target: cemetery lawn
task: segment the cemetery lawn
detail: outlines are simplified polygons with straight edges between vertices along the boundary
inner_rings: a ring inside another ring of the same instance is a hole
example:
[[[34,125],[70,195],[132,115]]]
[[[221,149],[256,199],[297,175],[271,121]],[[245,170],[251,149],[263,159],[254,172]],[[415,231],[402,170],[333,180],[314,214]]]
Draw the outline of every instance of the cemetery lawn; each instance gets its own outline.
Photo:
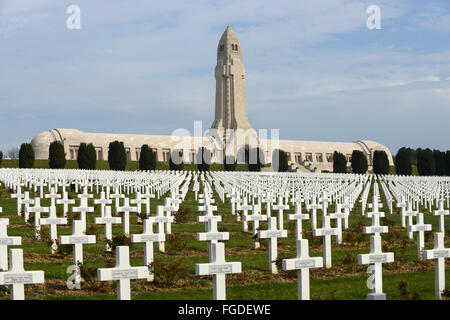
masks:
[[[3,209],[2,218],[9,218],[8,235],[22,237],[25,270],[43,270],[45,274],[45,284],[24,286],[26,299],[116,299],[116,282],[97,282],[97,268],[115,266],[115,254],[104,252],[104,225],[94,225],[94,217],[100,217],[100,207],[89,200],[89,205],[95,207],[95,214],[88,214],[87,234],[96,234],[98,243],[84,246],[84,265],[82,270],[83,280],[81,290],[68,290],[66,282],[71,273],[66,273],[67,268],[73,264],[71,246],[60,246],[60,250],[54,255],[50,254],[48,226],[42,226],[42,240],[35,240],[33,225],[24,223],[23,218],[16,215],[16,200],[11,198],[11,191],[1,186],[0,191],[0,205]],[[195,264],[208,262],[207,244],[196,239],[196,232],[204,232],[204,223],[197,223],[196,218],[199,214],[193,192],[189,191],[184,202],[180,205],[179,222],[172,225],[172,236],[167,236],[166,253],[161,253],[155,248],[155,258],[158,262],[159,273],[155,272],[155,281],[131,280],[132,299],[150,299],[154,300],[181,299],[199,300],[212,298],[212,277],[195,275]],[[230,240],[225,242],[226,260],[242,262],[242,273],[227,275],[227,298],[240,300],[271,299],[297,300],[297,273],[281,271],[277,274],[270,274],[269,268],[267,240],[262,240],[260,249],[252,249],[252,234],[242,232],[242,225],[230,212],[229,199],[224,204],[214,193],[219,215],[223,215],[223,222],[219,224],[219,231],[230,231]],[[358,202],[349,219],[349,228],[343,232],[343,244],[337,245],[332,237],[332,268],[310,269],[311,285],[311,299],[365,299],[370,290],[365,286],[368,279],[367,266],[357,265],[357,254],[368,253],[370,249],[369,236],[362,233],[362,227],[370,224],[370,219],[361,217],[361,208]],[[382,235],[384,251],[395,252],[395,262],[383,264],[383,289],[389,299],[434,299],[434,261],[418,262],[416,241],[408,239],[405,229],[400,228],[399,210],[395,207],[393,215],[389,214],[385,200],[382,194],[383,210],[387,213],[381,224],[389,226],[389,233]],[[295,257],[295,223],[287,221],[287,214],[294,212],[292,206],[284,216],[284,226],[288,231],[288,238],[278,240],[278,263],[281,267],[281,259]],[[303,222],[304,238],[310,239],[310,256],[322,256],[322,237],[312,237],[310,222]],[[130,249],[130,261],[133,266],[143,265],[144,244],[131,244]],[[72,218],[78,219],[78,214],[71,213],[68,226],[58,226],[58,236],[72,234]],[[137,223],[136,215],[130,214],[130,234],[142,233],[143,225]],[[437,227],[438,219],[425,210],[425,223],[433,223],[433,230]],[[426,249],[433,248],[433,232],[426,232]],[[9,287],[0,286],[0,299],[9,299]],[[156,205],[163,205],[163,196],[160,200],[151,199],[152,216],[156,211]],[[113,236],[122,234],[122,226],[114,225]],[[448,259],[446,259],[446,279],[448,288],[450,276]],[[41,205],[49,207],[50,199],[41,199]],[[61,216],[62,206],[57,204],[57,213]],[[68,196],[78,200],[76,194],[72,191]],[[261,230],[268,228],[266,223],[261,223]],[[330,213],[334,209],[332,205],[327,209]],[[446,236],[446,247],[450,241]],[[318,228],[322,219],[318,218]],[[39,196],[39,192],[30,196]],[[97,193],[93,198],[99,198]],[[446,235],[450,234],[447,228]]]

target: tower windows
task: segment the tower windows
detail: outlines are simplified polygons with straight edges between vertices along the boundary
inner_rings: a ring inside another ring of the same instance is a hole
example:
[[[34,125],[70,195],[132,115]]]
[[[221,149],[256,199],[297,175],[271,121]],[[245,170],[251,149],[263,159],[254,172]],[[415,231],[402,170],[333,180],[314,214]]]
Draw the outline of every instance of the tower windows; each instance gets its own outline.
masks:
[[[221,53],[222,51],[223,53],[224,47],[224,45],[220,45],[219,49]]]
[[[235,44],[230,45],[232,46],[232,50],[234,51],[238,51],[238,46],[239,45]]]

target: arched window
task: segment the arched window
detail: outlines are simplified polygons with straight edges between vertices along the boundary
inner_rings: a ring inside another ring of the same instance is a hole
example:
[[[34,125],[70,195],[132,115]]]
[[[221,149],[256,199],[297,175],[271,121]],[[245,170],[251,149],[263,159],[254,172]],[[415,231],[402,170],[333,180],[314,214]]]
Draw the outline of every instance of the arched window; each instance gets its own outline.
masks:
[[[238,51],[238,46],[239,45],[235,44],[235,50]]]

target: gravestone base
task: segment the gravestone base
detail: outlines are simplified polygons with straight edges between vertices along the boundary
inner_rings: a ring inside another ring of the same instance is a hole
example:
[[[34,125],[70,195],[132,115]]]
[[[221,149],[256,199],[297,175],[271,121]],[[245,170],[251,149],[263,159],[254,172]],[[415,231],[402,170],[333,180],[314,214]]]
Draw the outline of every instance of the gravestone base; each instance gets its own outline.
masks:
[[[386,294],[384,293],[371,293],[367,295],[367,300],[386,300]]]

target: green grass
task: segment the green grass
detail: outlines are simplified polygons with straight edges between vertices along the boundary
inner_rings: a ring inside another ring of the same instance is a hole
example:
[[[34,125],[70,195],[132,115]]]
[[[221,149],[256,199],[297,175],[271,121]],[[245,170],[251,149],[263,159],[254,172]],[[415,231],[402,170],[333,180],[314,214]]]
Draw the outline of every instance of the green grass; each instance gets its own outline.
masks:
[[[226,261],[241,261],[243,274],[227,276],[227,298],[232,299],[297,299],[296,273],[281,272],[277,275],[272,275],[269,271],[267,240],[262,240],[260,249],[252,249],[252,234],[242,232],[242,223],[230,214],[230,204],[228,200],[223,204],[215,193],[214,195],[218,209],[217,214],[223,215],[223,222],[219,225],[230,233],[230,240],[226,241]],[[172,234],[180,234],[187,245],[181,252],[171,253],[161,253],[155,248],[155,258],[161,258],[164,263],[172,263],[182,259],[182,266],[186,268],[182,281],[174,286],[166,287],[141,280],[132,281],[133,299],[212,299],[212,282],[210,277],[195,277],[195,264],[208,262],[208,253],[206,243],[196,240],[196,232],[204,232],[204,223],[196,223],[196,217],[200,214],[197,209],[198,204],[190,191],[181,207],[190,209],[192,213],[185,224],[172,224]],[[0,205],[3,209],[2,218],[7,217],[11,220],[7,233],[12,236],[22,236],[25,270],[44,270],[47,283],[52,284],[59,283],[62,289],[56,293],[47,292],[36,294],[29,290],[26,297],[36,299],[116,299],[115,285],[102,283],[97,291],[84,286],[81,291],[75,293],[63,287],[68,275],[66,271],[67,267],[73,264],[71,254],[65,257],[51,256],[49,247],[44,239],[40,241],[34,239],[34,228],[30,225],[24,225],[23,217],[16,216],[16,199],[9,199],[9,193],[4,187],[0,189]],[[357,254],[370,252],[369,236],[365,235],[359,247],[348,244],[338,245],[332,239],[332,259],[333,267],[329,269],[319,268],[311,271],[311,299],[364,299],[370,291],[366,286],[367,274],[367,266],[357,266]],[[389,299],[406,299],[400,295],[399,286],[400,281],[407,280],[411,291],[419,291],[421,299],[434,299],[434,270],[433,263],[423,264],[417,260],[416,241],[408,241],[405,248],[405,257],[408,263],[404,268],[401,263],[383,266],[383,288]],[[105,242],[97,240],[97,244],[83,246],[85,266],[97,268],[115,265],[114,255],[103,253]],[[295,236],[290,230],[288,238],[278,240],[279,248],[278,258],[295,257]],[[144,244],[134,244],[130,247],[131,264],[135,266],[143,265]],[[370,220],[361,216],[361,208],[358,202],[349,220],[350,225],[362,221],[364,225],[370,225]],[[310,256],[322,256],[322,239],[315,238],[310,244]],[[388,219],[393,221],[402,238],[407,234],[405,229],[399,229],[400,217],[396,208],[393,215],[386,213]],[[131,233],[141,233],[144,227],[137,223],[136,216],[130,215]],[[438,222],[436,217],[425,211],[425,223],[431,223],[436,231]],[[100,207],[96,206],[95,212],[87,215],[88,228],[93,225],[94,217],[100,216]],[[156,210],[156,206],[164,203],[163,198],[151,200],[151,211],[153,215]],[[58,226],[58,235],[71,234],[71,226]],[[285,228],[289,229],[288,214],[294,210],[292,205],[285,213],[284,220]],[[122,226],[114,225],[112,234],[117,235],[123,232]],[[103,236],[104,226],[95,225],[95,233]],[[394,243],[392,248],[396,253],[401,251],[400,243]],[[429,237],[425,248],[433,248],[432,237]],[[311,229],[310,222],[303,222],[305,232]],[[50,203],[47,198],[40,202],[47,207]],[[384,203],[384,211],[388,212],[384,197],[381,198]],[[76,199],[79,204],[75,193],[70,192],[69,196]],[[42,226],[43,234],[48,231],[48,227]],[[387,235],[383,235],[383,244],[390,244],[385,240]],[[62,207],[58,205],[56,211],[61,212]],[[334,211],[334,206],[330,206],[328,212]],[[447,271],[447,284],[450,278]],[[320,225],[320,213],[317,225]],[[9,298],[3,294],[2,299]],[[92,199],[88,203],[93,206]]]

